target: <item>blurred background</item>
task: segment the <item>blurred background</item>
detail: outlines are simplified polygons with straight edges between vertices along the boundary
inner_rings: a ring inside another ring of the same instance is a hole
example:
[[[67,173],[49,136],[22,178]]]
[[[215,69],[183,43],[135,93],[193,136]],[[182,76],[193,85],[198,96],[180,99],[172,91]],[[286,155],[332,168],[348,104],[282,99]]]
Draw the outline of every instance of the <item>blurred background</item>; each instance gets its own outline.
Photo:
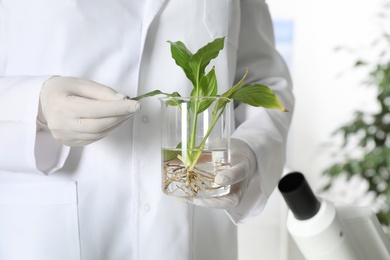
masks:
[[[273,18],[277,47],[288,63],[293,78],[296,101],[295,113],[289,138],[288,157],[286,171],[301,171],[313,189],[317,194],[333,201],[368,206],[378,213],[383,224],[390,216],[388,209],[390,192],[388,186],[390,167],[390,142],[386,138],[390,130],[386,129],[390,122],[390,93],[387,75],[390,75],[389,56],[385,50],[390,50],[384,20],[381,16],[389,8],[384,5],[390,1],[354,0],[331,0],[323,1],[297,0],[293,1],[281,0],[267,0]],[[270,260],[299,260],[303,258],[288,234],[285,226],[287,207],[276,189],[263,214],[247,224],[239,226],[239,260],[265,259]],[[335,130],[342,128],[339,134],[334,135]],[[328,190],[323,191],[323,186],[329,186]]]

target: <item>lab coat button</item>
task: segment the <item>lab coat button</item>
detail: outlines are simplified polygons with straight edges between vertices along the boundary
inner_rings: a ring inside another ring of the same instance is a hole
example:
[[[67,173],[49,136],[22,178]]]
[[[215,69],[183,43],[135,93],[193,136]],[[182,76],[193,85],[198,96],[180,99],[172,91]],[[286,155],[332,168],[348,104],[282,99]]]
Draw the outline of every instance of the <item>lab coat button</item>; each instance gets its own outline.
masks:
[[[147,122],[148,124],[149,120],[148,116],[143,116],[142,118],[142,122],[146,124]]]
[[[150,211],[151,209],[151,208],[150,204],[144,204],[144,207],[143,207],[146,212]]]

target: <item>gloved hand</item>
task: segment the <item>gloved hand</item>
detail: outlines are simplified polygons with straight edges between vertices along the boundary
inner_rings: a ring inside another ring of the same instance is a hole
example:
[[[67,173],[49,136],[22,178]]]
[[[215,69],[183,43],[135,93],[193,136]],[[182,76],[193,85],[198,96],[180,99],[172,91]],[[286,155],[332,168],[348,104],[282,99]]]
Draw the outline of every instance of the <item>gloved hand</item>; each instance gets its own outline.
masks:
[[[256,170],[257,166],[256,158],[254,153],[250,146],[245,142],[239,139],[231,138],[231,167],[227,170],[220,172],[215,178],[215,183],[225,186],[226,185],[231,185],[230,193],[220,197],[205,198],[195,197],[185,198],[185,202],[194,204],[198,206],[205,207],[225,209],[231,209],[237,207]]]
[[[108,87],[92,81],[71,77],[53,77],[46,81],[41,90],[40,97],[40,106],[37,120],[42,124],[46,125],[54,138],[69,146],[76,146],[87,145],[104,137],[136,112],[140,108],[140,104],[136,101],[129,100],[124,94],[119,93]]]

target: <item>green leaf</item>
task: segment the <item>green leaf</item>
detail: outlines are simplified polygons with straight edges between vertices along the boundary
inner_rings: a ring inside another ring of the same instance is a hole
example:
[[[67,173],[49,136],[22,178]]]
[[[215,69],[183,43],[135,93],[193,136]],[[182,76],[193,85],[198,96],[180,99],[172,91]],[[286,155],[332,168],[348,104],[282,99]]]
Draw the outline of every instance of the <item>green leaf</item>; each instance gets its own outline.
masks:
[[[237,101],[243,103],[251,105],[251,106],[268,108],[281,110],[287,113],[287,111],[280,102],[278,98],[272,90],[268,87],[264,85],[258,84],[254,84],[252,85],[247,85],[243,86],[233,93],[232,98]]]
[[[182,102],[175,98],[177,97],[181,97],[180,96],[177,92],[174,93],[177,93],[177,96],[176,95],[174,96],[172,95],[168,96],[172,99],[170,100],[167,102],[166,101],[166,106],[180,106],[181,103]]]
[[[197,112],[197,114],[199,114],[205,111],[214,101],[214,99],[210,98],[208,99],[202,99],[199,105]]]
[[[174,92],[170,94],[169,93],[165,93],[159,90],[155,90],[150,92],[149,92],[145,94],[140,95],[136,97],[131,98],[131,100],[135,100],[137,101],[147,97],[149,97],[162,94],[163,95],[165,95],[169,97],[180,97],[180,94],[178,92]]]
[[[245,73],[241,80],[232,87],[227,91],[220,96],[227,98],[231,98],[235,92],[239,89],[245,80],[246,77],[248,73],[248,69],[246,69]]]
[[[169,161],[175,158],[177,158],[178,155],[181,154],[181,150],[182,143],[180,142],[175,148],[180,150],[173,150],[175,151],[164,149],[163,149],[162,153],[163,161]]]
[[[217,79],[215,74],[215,70],[213,67],[207,75],[202,77],[200,83],[200,87],[198,93],[194,93],[195,89],[191,94],[191,96],[207,97],[215,97],[217,94],[218,88],[217,83]],[[195,104],[191,104],[191,106],[193,110],[196,114],[198,114],[206,110],[211,104],[214,100],[215,99],[209,98],[201,98],[197,100],[196,100]]]
[[[191,53],[185,45],[185,44],[180,41],[174,42],[168,41],[171,45],[171,51],[172,57],[175,61],[178,66],[182,68],[185,73],[186,77],[192,82],[194,89],[193,94],[197,96],[201,96],[198,91],[199,91],[200,83],[202,78],[205,74],[205,70],[210,61],[218,56],[219,52],[223,49],[224,45],[224,38],[218,38],[213,41],[207,44],[201,48],[194,54]]]
[[[364,66],[368,64],[364,61],[360,60],[359,60],[355,62],[354,66],[356,67],[360,66]]]
[[[207,97],[212,96],[210,97],[216,96],[218,91],[218,87],[217,80],[215,72],[215,68],[213,67],[206,76],[203,76],[200,81],[198,96]],[[191,95],[195,94],[196,93],[191,93]]]
[[[218,38],[203,47],[198,50],[191,58],[189,62],[189,65],[193,73],[193,74],[196,78],[196,82],[199,83],[201,79],[201,77],[205,75],[205,70],[210,61],[218,56],[219,52],[224,48],[224,38]],[[199,84],[195,84],[196,87],[199,87]]]
[[[171,54],[177,65],[182,68],[185,73],[187,78],[193,83],[191,84],[196,84],[197,78],[193,71],[193,70],[189,65],[189,63],[193,55],[188,49],[183,42],[179,41],[175,42],[168,41],[169,44],[170,42],[171,50]]]

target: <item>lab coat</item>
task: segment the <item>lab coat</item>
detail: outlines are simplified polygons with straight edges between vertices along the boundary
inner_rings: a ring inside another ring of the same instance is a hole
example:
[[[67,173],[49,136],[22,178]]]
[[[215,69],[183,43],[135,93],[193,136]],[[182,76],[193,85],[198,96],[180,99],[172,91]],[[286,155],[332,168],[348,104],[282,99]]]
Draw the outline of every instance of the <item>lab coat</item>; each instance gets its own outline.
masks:
[[[275,50],[270,16],[266,4],[260,0],[145,0],[136,13],[132,9],[141,1],[100,0],[90,1],[64,0],[59,1],[37,0],[0,0],[0,260],[156,260],[217,259],[232,260],[237,258],[237,223],[244,223],[260,213],[279,178],[284,165],[286,140],[294,103],[291,91],[291,82],[284,62]],[[102,140],[83,147],[67,147],[54,140],[49,131],[37,130],[36,121],[40,90],[45,81],[54,75],[81,77],[104,84],[131,97],[157,89],[167,92],[179,91],[183,96],[191,92],[191,84],[171,57],[168,41],[182,41],[194,51],[217,37],[226,37],[225,48],[211,65],[215,65],[221,94],[242,77],[247,67],[249,71],[246,83],[262,83],[271,87],[290,113],[238,105],[235,110],[235,129],[233,136],[249,143],[257,157],[257,171],[237,208],[228,210],[200,208],[163,194],[161,190],[160,123],[160,103],[157,97],[141,100],[142,110]]]

